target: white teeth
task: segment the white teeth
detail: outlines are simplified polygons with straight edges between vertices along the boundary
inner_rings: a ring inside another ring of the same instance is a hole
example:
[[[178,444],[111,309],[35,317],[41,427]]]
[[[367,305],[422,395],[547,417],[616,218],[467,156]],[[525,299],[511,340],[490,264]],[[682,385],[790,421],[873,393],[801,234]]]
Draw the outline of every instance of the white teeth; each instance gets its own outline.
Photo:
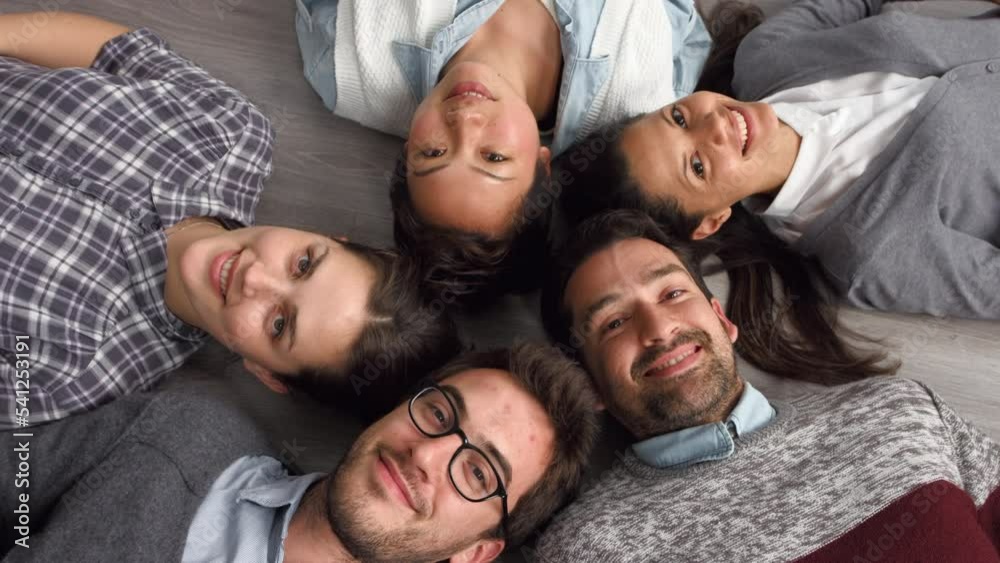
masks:
[[[739,126],[741,135],[741,150],[744,151],[746,150],[748,138],[748,129],[747,124],[745,119],[741,113],[736,111],[730,110],[737,122]]]
[[[688,357],[695,352],[693,350],[689,352],[671,360],[667,363],[667,366],[671,366],[675,365]]]
[[[475,97],[486,100],[490,100],[491,99],[477,92],[471,91],[463,94],[462,95],[462,96],[467,97]]]
[[[220,284],[222,291],[224,297],[228,293],[229,274],[232,267],[238,254],[233,254],[223,265],[220,272]]]
[[[692,350],[655,367],[650,371],[655,371],[676,365],[694,353],[697,349],[692,349]]]

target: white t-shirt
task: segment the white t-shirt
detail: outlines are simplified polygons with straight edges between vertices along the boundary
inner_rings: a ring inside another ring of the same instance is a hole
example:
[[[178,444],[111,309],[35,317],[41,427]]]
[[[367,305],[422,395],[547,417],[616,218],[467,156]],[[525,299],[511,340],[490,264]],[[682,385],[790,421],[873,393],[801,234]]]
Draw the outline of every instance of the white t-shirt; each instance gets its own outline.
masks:
[[[782,91],[762,100],[770,104],[781,121],[787,124],[802,137],[799,152],[788,179],[770,204],[762,203],[758,197],[743,201],[748,208],[760,214],[771,231],[789,244],[796,242],[811,222],[826,210],[864,171],[892,140],[910,115],[938,79],[937,77],[916,78],[893,73],[870,72],[839,79],[823,81]]]

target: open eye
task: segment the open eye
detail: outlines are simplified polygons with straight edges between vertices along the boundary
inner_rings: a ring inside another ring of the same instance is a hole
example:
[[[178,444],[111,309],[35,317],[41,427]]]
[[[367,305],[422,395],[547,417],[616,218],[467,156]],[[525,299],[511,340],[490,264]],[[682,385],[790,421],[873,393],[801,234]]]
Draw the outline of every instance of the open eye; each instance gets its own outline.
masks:
[[[675,123],[682,128],[687,128],[687,124],[682,112],[674,105],[671,110],[671,116]]]
[[[694,172],[699,178],[704,179],[705,175],[705,168],[699,156],[696,154],[692,156],[691,165]]]
[[[602,333],[606,333],[617,329],[621,327],[624,323],[624,319],[620,318],[616,318],[605,324]]]
[[[482,154],[484,159],[490,162],[503,162],[508,160],[508,158],[500,153],[492,152],[486,152]]]
[[[296,272],[299,277],[309,272],[312,267],[313,259],[308,253],[299,257],[296,263]]]
[[[680,289],[676,289],[667,292],[664,296],[664,300],[671,300],[676,299],[684,294],[686,290]]]
[[[434,148],[432,149],[422,150],[421,153],[424,157],[429,158],[435,158],[443,156],[446,152],[446,149]]]
[[[271,337],[276,340],[280,338],[283,332],[286,325],[286,320],[282,315],[278,314],[272,319],[271,324]]]

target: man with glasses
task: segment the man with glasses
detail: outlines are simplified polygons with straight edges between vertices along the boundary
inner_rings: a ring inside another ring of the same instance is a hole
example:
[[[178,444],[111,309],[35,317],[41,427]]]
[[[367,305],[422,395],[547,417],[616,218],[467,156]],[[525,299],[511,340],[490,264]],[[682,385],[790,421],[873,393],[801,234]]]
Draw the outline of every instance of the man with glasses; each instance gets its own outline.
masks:
[[[919,383],[896,377],[877,377],[784,400],[766,397],[738,374],[733,347],[739,332],[704,283],[690,242],[671,239],[648,217],[634,211],[620,211],[593,218],[579,227],[555,263],[542,299],[546,327],[556,340],[577,350],[610,412],[637,440],[614,466],[551,524],[537,544],[538,561],[548,563],[662,561],[790,561],[872,563],[920,561],[998,561],[1000,541],[1000,446],[960,418],[941,398]]]
[[[596,397],[582,372],[553,347],[523,344],[508,350],[467,353],[434,373],[410,399],[363,431],[334,473],[289,476],[252,423],[236,409],[216,401],[175,394],[143,395],[124,399],[85,415],[35,429],[30,441],[32,465],[30,500],[30,550],[13,544],[17,515],[3,514],[5,561],[72,560],[293,562],[316,561],[492,561],[507,547],[521,543],[577,490],[597,432]],[[17,508],[19,500],[13,487],[0,488],[0,505]],[[26,439],[6,433],[0,441],[9,453]],[[6,456],[0,474],[12,475],[18,471],[16,457]]]

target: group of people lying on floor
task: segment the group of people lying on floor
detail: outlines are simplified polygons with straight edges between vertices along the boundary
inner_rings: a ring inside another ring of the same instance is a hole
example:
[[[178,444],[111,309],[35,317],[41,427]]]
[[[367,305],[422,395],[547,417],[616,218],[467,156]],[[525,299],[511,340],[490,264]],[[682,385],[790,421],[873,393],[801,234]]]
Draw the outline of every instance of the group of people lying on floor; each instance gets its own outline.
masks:
[[[1000,319],[1000,142],[990,117],[1000,117],[1000,7],[970,18],[940,19],[903,11],[883,15],[880,0],[798,0],[766,21],[755,7],[726,1],[703,20],[692,0],[479,0],[427,1],[298,0],[295,22],[307,80],[335,114],[405,139],[390,191],[396,250],[294,229],[254,225],[255,208],[269,173],[275,133],[254,103],[171,49],[156,33],[77,14],[49,12],[31,35],[15,33],[39,14],[0,14],[0,394],[4,476],[18,473],[17,453],[31,433],[30,539],[21,518],[24,491],[1,487],[4,561],[489,561],[532,538],[539,561],[782,560],[831,561],[1000,560],[1000,448],[920,383],[891,376],[899,368],[872,339],[863,345],[836,320],[838,303],[879,310]],[[260,429],[235,406],[178,391],[147,393],[211,337],[242,358],[246,369],[276,393],[295,390],[373,421],[329,474],[291,475]],[[474,312],[506,293],[542,289],[541,317],[552,344],[522,343],[491,351],[466,351],[442,300]],[[633,435],[634,444],[577,499],[605,409]],[[790,401],[766,397],[737,372],[735,353],[767,372],[832,386]],[[726,307],[710,293],[703,276],[725,270],[730,280]]]

